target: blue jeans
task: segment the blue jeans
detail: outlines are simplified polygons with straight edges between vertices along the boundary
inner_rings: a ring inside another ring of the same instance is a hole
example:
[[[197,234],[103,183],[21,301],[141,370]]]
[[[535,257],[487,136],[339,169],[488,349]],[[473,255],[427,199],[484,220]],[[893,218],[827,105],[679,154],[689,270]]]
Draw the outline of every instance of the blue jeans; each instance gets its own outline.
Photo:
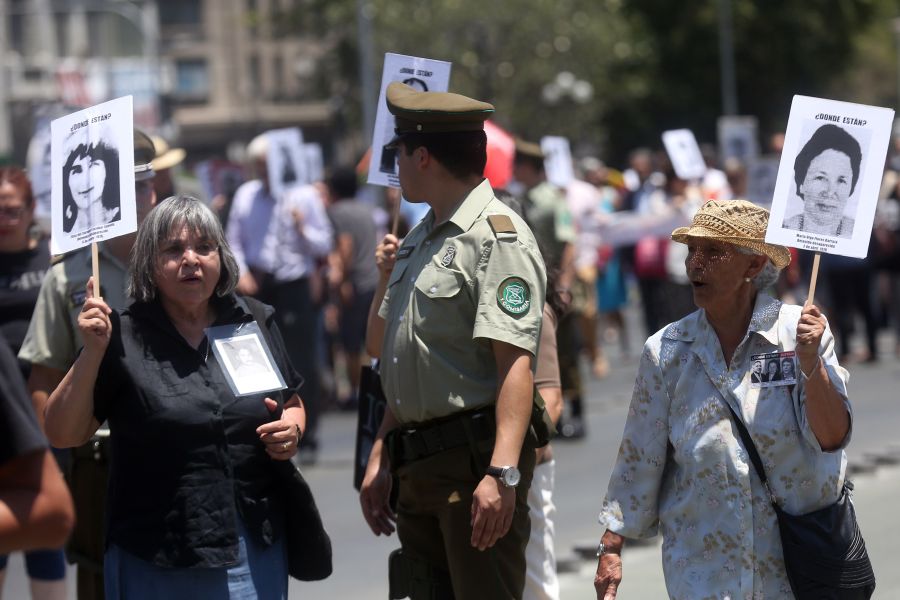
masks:
[[[283,538],[271,546],[267,547],[248,536],[243,524],[239,522],[239,563],[233,567],[210,568],[173,568],[161,567],[132,555],[114,544],[110,545],[105,555],[104,571],[106,596],[108,600],[155,600],[161,598],[168,600],[198,600],[208,598],[235,600],[286,600],[288,587],[287,559],[285,542]]]

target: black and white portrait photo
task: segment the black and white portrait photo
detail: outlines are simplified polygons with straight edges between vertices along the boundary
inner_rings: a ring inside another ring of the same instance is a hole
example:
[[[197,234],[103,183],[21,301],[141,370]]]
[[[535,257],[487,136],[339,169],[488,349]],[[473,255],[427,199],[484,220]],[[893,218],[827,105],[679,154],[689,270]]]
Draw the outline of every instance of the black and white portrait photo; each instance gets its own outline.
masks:
[[[51,121],[51,252],[58,254],[135,231],[136,227],[133,145],[133,114],[130,96],[103,103]]]
[[[112,140],[103,138],[91,139],[87,132],[77,131],[67,140],[69,148],[66,161],[63,167],[63,193],[62,214],[63,232],[68,233],[78,233],[99,224],[110,223],[121,219],[121,207],[119,179],[119,154]]]
[[[269,186],[272,194],[276,199],[282,197],[286,190],[296,185],[308,183],[306,157],[303,148],[303,138],[302,131],[298,128],[285,128],[267,131],[266,136],[268,143],[268,148],[266,161]]]
[[[227,325],[212,327],[206,330],[206,334],[212,346],[213,352],[232,390],[236,395],[241,396],[283,389],[285,385],[284,380],[274,361],[257,324],[252,322],[238,325]]]
[[[401,82],[419,91],[437,91],[444,92],[448,90],[451,66],[449,62],[391,53],[386,53],[384,62],[380,92],[375,119],[367,183],[389,187],[399,187],[397,164],[398,148],[393,142],[395,137],[395,118],[388,110],[385,101],[386,88],[393,82]]]
[[[786,217],[783,223],[783,228],[835,237],[852,238],[855,222],[855,212],[848,213],[850,199],[856,190],[863,158],[862,148],[858,140],[844,128],[830,122],[817,127],[809,139],[797,154],[794,163],[795,196],[801,200],[801,211]]]
[[[770,216],[765,238],[766,242],[816,252],[863,258],[867,255],[893,120],[893,110],[885,108],[803,96],[794,96],[789,117],[770,210]]]

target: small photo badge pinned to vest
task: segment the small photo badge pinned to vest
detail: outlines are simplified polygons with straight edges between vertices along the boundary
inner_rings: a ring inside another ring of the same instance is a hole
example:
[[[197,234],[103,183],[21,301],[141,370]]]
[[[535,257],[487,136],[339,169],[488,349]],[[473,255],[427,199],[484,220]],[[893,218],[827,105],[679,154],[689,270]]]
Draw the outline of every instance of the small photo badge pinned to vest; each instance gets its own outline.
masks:
[[[257,323],[252,322],[212,327],[205,330],[209,343],[225,377],[233,393],[238,397],[279,390],[286,388],[284,380],[278,369]]]
[[[796,357],[794,351],[779,352],[751,355],[751,388],[761,388],[790,385],[796,384]]]
[[[530,289],[527,283],[522,279],[518,277],[509,277],[500,283],[497,292],[497,301],[501,308],[507,313],[514,317],[518,317],[528,312],[531,304]]]

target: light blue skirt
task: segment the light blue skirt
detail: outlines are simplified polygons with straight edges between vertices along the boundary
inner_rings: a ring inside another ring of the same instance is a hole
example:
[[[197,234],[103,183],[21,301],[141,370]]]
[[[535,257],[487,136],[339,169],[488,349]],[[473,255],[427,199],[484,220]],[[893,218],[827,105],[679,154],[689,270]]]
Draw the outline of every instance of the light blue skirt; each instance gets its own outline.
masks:
[[[239,522],[239,563],[232,567],[210,568],[172,568],[160,567],[137,557],[111,543],[105,555],[104,573],[106,598],[110,600],[191,600],[212,599],[235,600],[286,600],[288,587],[287,559],[284,538],[268,547],[256,542],[246,531],[242,522]]]

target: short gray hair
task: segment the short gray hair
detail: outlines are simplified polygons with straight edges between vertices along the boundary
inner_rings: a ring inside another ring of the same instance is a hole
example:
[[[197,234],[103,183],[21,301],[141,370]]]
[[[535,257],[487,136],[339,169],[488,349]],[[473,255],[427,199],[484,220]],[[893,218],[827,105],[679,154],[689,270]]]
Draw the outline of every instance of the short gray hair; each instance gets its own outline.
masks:
[[[763,269],[751,280],[758,292],[764,290],[774,285],[778,279],[781,270],[775,267],[771,260],[764,254],[743,246],[734,245],[738,252],[742,254],[756,256],[766,256],[766,260]]]
[[[214,241],[218,248],[221,266],[221,273],[214,292],[219,296],[224,296],[233,292],[236,287],[239,276],[239,268],[232,252],[226,241],[221,224],[218,219],[204,203],[193,197],[185,195],[177,195],[164,200],[151,210],[138,229],[136,240],[132,249],[128,271],[127,294],[136,300],[146,302],[154,300],[157,295],[157,284],[156,279],[159,262],[160,243],[182,228],[187,227],[201,236]]]

